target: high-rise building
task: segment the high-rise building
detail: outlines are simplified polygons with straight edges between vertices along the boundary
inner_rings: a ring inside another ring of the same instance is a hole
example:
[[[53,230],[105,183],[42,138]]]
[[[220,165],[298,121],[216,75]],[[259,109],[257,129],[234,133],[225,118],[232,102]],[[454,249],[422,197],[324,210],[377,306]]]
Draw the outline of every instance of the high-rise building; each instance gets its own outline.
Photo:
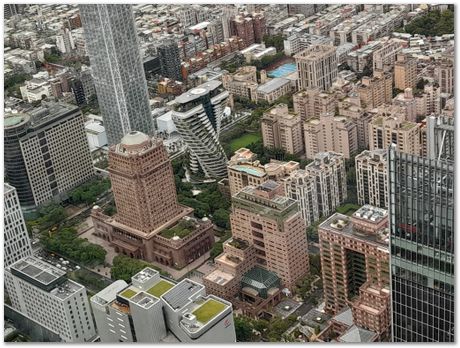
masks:
[[[58,333],[64,342],[92,342],[97,336],[85,287],[67,278],[66,272],[34,257],[29,256],[13,264],[5,269],[5,284],[14,309],[42,325]]]
[[[403,45],[407,45],[407,41],[402,39],[385,37],[380,40],[382,46],[373,52],[373,57],[372,61],[373,65],[373,71],[379,70],[387,72],[393,70],[398,53],[403,49]]]
[[[207,219],[199,220],[187,215],[193,212],[192,208],[181,206],[178,202],[171,163],[161,139],[152,138],[140,132],[130,132],[122,139],[121,143],[113,146],[109,150],[109,170],[117,212],[113,217],[105,215],[99,207],[95,206],[92,213],[96,235],[110,242],[114,247],[116,252],[122,253],[134,258],[138,258],[180,268],[185,266],[208,251],[214,242],[212,229],[212,225]]]
[[[305,224],[298,209],[298,203],[292,199],[284,196],[282,185],[270,180],[256,187],[247,186],[232,197],[232,211],[230,218],[233,238],[243,240],[255,248],[256,264],[278,275],[286,288],[293,290],[297,281],[309,272],[308,246],[305,231]]]
[[[255,43],[255,39],[254,22],[253,18],[249,16],[240,15],[236,15],[231,21],[231,25],[233,34],[243,39],[245,48]]]
[[[266,19],[263,13],[253,13],[252,16],[253,21],[254,39],[255,43],[262,43],[267,31],[266,26]]]
[[[318,211],[320,216],[328,216],[334,212],[336,208],[346,200],[347,196],[347,188],[345,164],[345,160],[342,154],[329,151],[317,154],[312,162],[305,167],[305,169],[310,175],[315,177],[318,197]]]
[[[175,103],[172,118],[179,134],[182,136],[188,148],[189,154],[189,168],[192,174],[201,174],[206,177],[215,178],[221,178],[226,176],[226,169],[227,159],[224,151],[219,141],[219,137],[221,120],[229,95],[228,91],[224,90],[220,81],[213,80],[188,91],[175,99]]]
[[[165,343],[179,342],[198,343],[232,343],[236,341],[232,304],[222,299],[212,295],[206,295],[204,286],[186,278],[178,283],[160,276],[159,272],[149,268],[145,268],[132,277],[132,281],[129,286],[124,280],[118,280],[92,297],[91,304],[100,338],[103,343],[116,342]]]
[[[318,87],[321,91],[326,91],[331,87],[333,82],[336,80],[338,72],[338,65],[337,60],[336,47],[329,45],[313,45],[308,48],[300,52],[294,56],[297,65],[297,69],[299,76],[299,89],[306,89]]]
[[[387,154],[387,150],[383,149],[377,149],[372,151],[368,150],[365,150],[355,157],[356,179],[358,204],[362,205],[369,204],[377,207],[384,208],[388,208],[388,189]]]
[[[454,88],[454,62],[453,57],[449,56],[444,56],[441,60],[436,66],[435,74],[437,82],[438,82],[441,88],[441,93],[453,94]]]
[[[312,15],[316,12],[315,10],[315,6],[317,5],[311,4],[288,4],[288,12],[289,16],[293,16],[297,14],[301,14],[305,16],[306,18]]]
[[[391,240],[392,322],[392,337],[394,342],[454,342],[454,307],[454,288],[455,284],[454,259],[454,161],[443,158],[442,153],[452,153],[453,149],[447,150],[442,146],[453,146],[453,143],[444,143],[436,150],[434,158],[426,158],[398,151],[395,146],[391,146],[388,156],[389,168],[389,205]],[[444,129],[440,126],[439,131],[445,134],[449,133],[453,136],[454,129]]]
[[[394,79],[395,87],[401,90],[405,90],[407,88],[415,88],[417,80],[417,59],[405,54],[398,54],[396,61],[394,65]]]
[[[285,104],[279,104],[265,111],[261,119],[261,129],[264,147],[274,149],[283,149],[286,153],[296,155],[300,154],[304,152],[304,147],[302,133],[302,123],[299,115],[288,110],[288,106]]]
[[[4,261],[4,267],[7,267],[21,259],[32,255],[32,249],[28,233],[15,188],[5,183],[4,186]]]
[[[171,78],[175,81],[182,81],[181,66],[181,61],[179,49],[177,42],[173,40],[167,40],[160,45],[157,49],[158,54],[160,61],[161,70],[161,74],[165,77]]]
[[[455,146],[454,117],[438,116],[431,115],[426,118],[427,132],[427,157],[433,159],[441,159],[454,161],[455,157],[455,151],[454,153]]]
[[[79,6],[86,42],[86,46],[90,60],[99,105],[110,145],[119,143],[122,137],[131,131],[139,131],[151,135],[155,132],[150,108],[148,91],[138,44],[138,39],[131,5],[125,4],[83,4]]]
[[[323,114],[318,118],[312,117],[306,120],[303,125],[304,131],[305,150],[306,158],[313,159],[319,153],[327,151],[332,151],[342,153],[346,158],[350,158],[353,153],[358,150],[358,131],[357,124],[350,118],[343,116],[335,116],[334,113]]]
[[[382,71],[374,71],[373,77],[363,77],[361,81],[357,86],[356,92],[359,94],[363,108],[372,109],[381,106],[385,104],[391,104],[392,100],[392,90],[393,78],[392,74],[388,72],[386,74]]]
[[[32,208],[52,200],[61,200],[67,192],[91,178],[94,174],[91,156],[84,128],[84,118],[79,108],[73,105],[62,103],[42,103],[42,106],[34,109],[27,114],[12,114],[6,115],[4,123],[5,151],[5,174],[9,183],[16,188],[21,206],[25,209]]]
[[[420,126],[416,123],[404,120],[404,115],[400,113],[394,113],[391,111],[383,111],[381,115],[377,115],[369,125],[369,144],[370,150],[381,149],[385,149],[391,144],[396,144],[399,150],[399,151],[416,155],[420,154],[421,149],[420,138]]]
[[[404,115],[404,119],[411,122],[416,122],[417,116],[417,101],[413,93],[412,88],[406,88],[403,93],[399,93],[393,100],[392,105],[398,107],[403,111]]]
[[[287,176],[292,172],[299,169],[299,163],[294,161],[284,162],[271,159],[269,163],[263,165],[256,159],[257,155],[253,153],[248,149],[242,148],[234,152],[236,153],[231,157],[228,163],[228,178],[230,195],[232,196],[247,186],[258,186],[269,180],[277,181],[278,182]]]
[[[327,113],[334,114],[337,104],[336,100],[333,94],[326,93],[321,91],[318,87],[314,88],[310,88],[299,92],[293,95],[293,103],[294,111],[299,114],[303,122],[312,117],[318,118],[322,115]]]
[[[348,306],[352,309],[353,321],[356,325],[375,332],[384,340],[388,340],[390,335],[390,287],[388,237],[388,214],[386,210],[366,205],[356,211],[351,217],[337,213],[330,217],[318,227],[324,294],[325,310],[335,315]]]

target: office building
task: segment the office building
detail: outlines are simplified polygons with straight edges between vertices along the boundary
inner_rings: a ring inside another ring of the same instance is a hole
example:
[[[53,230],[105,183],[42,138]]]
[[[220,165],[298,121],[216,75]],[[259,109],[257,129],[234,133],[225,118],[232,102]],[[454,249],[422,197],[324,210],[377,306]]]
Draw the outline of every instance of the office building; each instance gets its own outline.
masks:
[[[66,272],[34,257],[29,256],[13,264],[5,269],[5,283],[13,308],[42,325],[58,333],[63,341],[71,343],[92,342],[96,336],[96,332],[85,287],[71,280],[67,279]]]
[[[81,4],[79,8],[85,35],[86,47],[89,57],[100,109],[107,133],[109,145],[118,144],[123,136],[131,131],[140,131],[147,134],[152,135],[154,130],[145,75],[139,50],[137,34],[131,5],[123,4]]]
[[[62,103],[42,103],[42,105],[26,114],[7,114],[4,120],[5,160],[5,174],[9,183],[16,188],[21,206],[25,209],[33,208],[38,205],[54,200],[58,201],[66,198],[66,193],[90,179],[94,174],[90,152],[84,129],[84,121],[83,116],[79,108],[73,105]]]
[[[396,61],[394,65],[394,79],[395,87],[401,90],[405,90],[407,88],[415,88],[417,81],[417,59],[410,56],[406,54],[402,54],[398,53],[397,56]]]
[[[4,267],[7,267],[19,260],[32,255],[32,249],[29,236],[19,202],[17,193],[15,188],[6,183],[4,185],[4,251]]]
[[[313,117],[316,118],[320,118],[321,115],[329,113],[334,115],[337,104],[336,100],[333,94],[326,93],[321,91],[318,87],[314,88],[310,88],[303,91],[298,92],[293,95],[293,103],[294,111],[299,114],[303,122],[308,121],[306,120]]]
[[[323,114],[318,118],[311,117],[305,121],[303,125],[304,131],[305,150],[306,158],[313,159],[319,153],[328,151],[332,151],[342,153],[346,158],[350,158],[353,153],[358,150],[358,139],[357,124],[350,118],[343,116],[334,116],[334,113]]]
[[[232,196],[240,191],[247,186],[258,186],[269,180],[277,181],[278,182],[289,175],[292,172],[299,169],[299,163],[294,161],[284,162],[271,159],[269,163],[263,165],[256,159],[257,155],[253,153],[248,149],[240,147],[230,159],[228,163],[228,178],[230,195]]]
[[[388,183],[387,160],[387,149],[377,149],[375,150],[365,150],[355,157],[356,182],[357,190],[358,204],[363,205],[367,204],[382,208],[388,208]]]
[[[377,115],[369,125],[369,143],[370,150],[381,149],[385,149],[392,144],[396,144],[399,151],[406,153],[418,155],[421,151],[420,136],[420,126],[416,123],[404,120],[404,114],[399,113],[395,113],[391,111],[381,111],[379,115]]]
[[[236,341],[232,304],[213,295],[206,295],[205,287],[186,278],[178,283],[160,276],[159,272],[149,268],[145,268],[132,277],[132,282],[128,285],[124,280],[118,280],[92,297],[91,302],[100,338],[103,343],[121,342],[158,343],[171,343],[175,342],[194,343],[232,343]]]
[[[298,53],[294,57],[296,61],[299,78],[299,89],[307,89],[317,87],[323,91],[327,91],[338,76],[336,47],[329,45],[314,45]]]
[[[158,46],[157,50],[161,68],[161,76],[169,78],[175,81],[182,81],[181,69],[181,59],[178,44],[173,40],[167,40]]]
[[[392,320],[392,342],[454,342],[455,275],[454,267],[454,162],[450,159],[443,158],[442,153],[452,153],[453,149],[445,150],[442,146],[453,146],[453,143],[444,143],[436,150],[434,158],[425,158],[399,151],[395,146],[391,147],[388,155],[389,169],[389,205],[391,240]],[[439,131],[444,134],[453,133],[455,129],[444,129],[440,127]]]
[[[388,72],[386,74],[382,71],[374,71],[373,77],[363,77],[360,82],[357,86],[356,91],[359,95],[361,102],[363,108],[371,109],[376,108],[385,104],[391,104],[392,100],[392,89],[393,79],[392,74]]]
[[[388,214],[386,210],[366,205],[356,211],[351,217],[337,213],[327,219],[318,228],[324,292],[325,308],[326,312],[337,314],[348,306],[352,308],[353,322],[357,325],[378,334],[382,340],[388,340],[390,335],[390,296],[389,255],[388,244],[389,240],[388,221]]]
[[[281,279],[284,286],[292,291],[295,287],[296,282],[301,278],[307,275],[309,271],[308,248],[305,230],[305,224],[298,209],[298,202],[284,196],[282,185],[270,180],[258,186],[247,186],[232,197],[232,211],[230,217],[233,238],[243,240],[255,248],[256,264],[274,273]]]
[[[426,140],[427,142],[427,157],[433,159],[440,159],[454,161],[455,157],[455,142],[454,121],[454,117],[439,116],[431,115],[426,118],[427,132]]]
[[[332,152],[323,152],[317,154],[312,162],[305,167],[305,169],[311,176],[315,177],[317,189],[318,211],[320,216],[328,216],[334,212],[336,208],[346,200],[347,196],[347,188],[345,164],[345,160],[343,154]]]
[[[261,129],[264,147],[272,149],[281,149],[289,154],[298,155],[304,152],[302,132],[302,123],[299,115],[288,110],[288,106],[285,104],[279,104],[265,111],[261,119]]]
[[[203,176],[209,178],[221,178],[226,176],[226,169],[227,159],[224,151],[219,141],[219,137],[221,120],[229,95],[228,91],[224,90],[220,81],[213,80],[188,91],[175,99],[172,118],[179,134],[182,136],[188,148],[189,161],[188,165],[192,175]]]
[[[214,242],[212,228],[212,224],[207,219],[199,220],[188,215],[194,212],[192,208],[182,206],[178,203],[172,167],[166,150],[161,139],[152,138],[140,132],[130,132],[122,139],[121,143],[111,147],[109,151],[109,170],[117,212],[113,217],[105,215],[100,207],[95,206],[92,213],[96,235],[110,242],[117,252],[136,258],[157,262],[169,266],[182,268],[209,250]]]

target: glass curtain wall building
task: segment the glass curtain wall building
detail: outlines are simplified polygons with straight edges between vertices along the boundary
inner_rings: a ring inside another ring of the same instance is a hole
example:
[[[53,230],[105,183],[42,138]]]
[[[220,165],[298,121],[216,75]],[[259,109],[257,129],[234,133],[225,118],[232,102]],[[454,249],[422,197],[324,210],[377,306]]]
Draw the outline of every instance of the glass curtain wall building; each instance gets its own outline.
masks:
[[[121,4],[85,4],[79,6],[84,32],[100,109],[103,118],[109,145],[118,144],[123,136],[131,131],[139,131],[153,136],[154,128],[149,102],[147,86],[138,44],[138,40],[131,5]]]
[[[428,158],[397,152],[394,146],[390,147],[388,156],[389,182],[389,203],[391,238],[392,316],[392,334],[394,342],[454,342],[454,181],[453,140],[453,123],[438,119],[428,140],[433,146],[434,151],[429,154]]]

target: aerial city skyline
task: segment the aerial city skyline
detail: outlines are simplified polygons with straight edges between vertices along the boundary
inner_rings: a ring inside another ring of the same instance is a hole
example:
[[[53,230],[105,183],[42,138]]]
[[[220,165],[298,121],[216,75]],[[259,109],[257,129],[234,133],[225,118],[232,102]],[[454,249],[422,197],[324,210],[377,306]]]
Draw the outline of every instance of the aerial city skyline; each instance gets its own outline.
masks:
[[[454,5],[418,4],[227,4],[223,5],[125,4],[4,4],[4,43],[4,276],[5,342],[134,343],[338,342],[343,343],[404,342],[454,342]]]

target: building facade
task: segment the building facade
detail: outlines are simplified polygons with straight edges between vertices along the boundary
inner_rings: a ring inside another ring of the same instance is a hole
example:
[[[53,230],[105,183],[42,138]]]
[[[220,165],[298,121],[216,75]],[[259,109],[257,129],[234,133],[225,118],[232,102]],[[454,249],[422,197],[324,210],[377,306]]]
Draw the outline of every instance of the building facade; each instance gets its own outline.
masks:
[[[21,259],[32,255],[32,249],[28,233],[19,202],[18,196],[15,188],[6,183],[4,185],[4,267],[7,267]]]
[[[310,118],[320,118],[321,115],[329,113],[334,115],[337,104],[336,100],[333,94],[326,93],[321,91],[318,87],[314,88],[310,88],[299,92],[293,95],[293,103],[294,111],[299,114],[303,122]]]
[[[159,45],[157,49],[158,54],[160,61],[161,70],[161,74],[165,77],[172,79],[174,81],[182,81],[181,68],[181,61],[179,49],[177,42],[173,40],[168,40]]]
[[[8,182],[16,188],[21,206],[26,209],[54,200],[58,201],[66,197],[67,192],[90,179],[94,174],[91,156],[85,133],[83,116],[79,108],[73,105],[62,103],[44,103],[41,107],[37,108],[26,114],[11,114],[6,116],[4,126],[5,148],[5,172]]]
[[[289,154],[298,155],[304,152],[303,138],[302,133],[302,125],[300,116],[295,113],[289,112],[287,104],[278,104],[264,113],[261,119],[261,129],[264,147],[274,149],[282,149]]]
[[[138,44],[138,39],[131,5],[123,4],[85,4],[79,6],[86,42],[86,46],[90,60],[99,105],[107,133],[109,145],[119,143],[122,137],[131,131],[139,131],[153,136],[154,127],[150,109],[147,86]]]
[[[5,283],[13,308],[44,326],[58,333],[64,342],[74,343],[92,342],[96,337],[96,332],[85,287],[71,280],[67,279],[66,272],[32,256],[29,256],[11,265],[5,269]]]
[[[407,88],[415,88],[417,81],[417,60],[414,58],[404,54],[397,54],[397,58],[394,65],[394,79],[395,87],[401,90],[405,90]]]
[[[454,342],[454,286],[455,282],[454,265],[454,161],[442,157],[426,158],[400,152],[393,145],[388,153],[389,171],[389,202],[391,241],[392,318],[392,334],[393,342]],[[453,130],[439,130],[444,133],[453,133]],[[444,150],[441,145],[437,154],[442,154]],[[444,144],[449,147],[454,144]]]
[[[188,148],[189,154],[189,161],[188,165],[192,175],[200,175],[210,178],[221,178],[226,176],[226,169],[227,159],[224,151],[219,141],[220,126],[223,113],[226,106],[229,95],[228,91],[224,90],[220,81],[212,80],[189,91],[176,98],[172,118],[180,135],[182,136]]]
[[[232,304],[213,295],[206,295],[204,286],[186,278],[178,283],[160,276],[159,272],[149,268],[145,268],[132,277],[132,282],[128,285],[124,280],[118,280],[92,297],[91,304],[100,338],[103,343],[133,342],[146,343],[171,343],[175,342],[198,343],[232,343],[236,341]]]
[[[305,224],[298,210],[297,202],[282,195],[282,185],[270,180],[256,187],[248,186],[232,197],[232,211],[230,218],[233,238],[243,240],[255,248],[256,264],[278,275],[281,279],[285,287],[294,290],[296,282],[309,273],[308,248],[305,230]]]
[[[387,158],[387,151],[384,149],[371,150],[365,150],[355,157],[356,179],[357,188],[358,204],[363,205],[367,204],[382,208],[388,208],[388,183]]]
[[[299,78],[299,89],[305,89],[317,87],[323,91],[327,91],[338,76],[336,47],[329,45],[314,45],[300,52],[294,56],[296,61]]]

